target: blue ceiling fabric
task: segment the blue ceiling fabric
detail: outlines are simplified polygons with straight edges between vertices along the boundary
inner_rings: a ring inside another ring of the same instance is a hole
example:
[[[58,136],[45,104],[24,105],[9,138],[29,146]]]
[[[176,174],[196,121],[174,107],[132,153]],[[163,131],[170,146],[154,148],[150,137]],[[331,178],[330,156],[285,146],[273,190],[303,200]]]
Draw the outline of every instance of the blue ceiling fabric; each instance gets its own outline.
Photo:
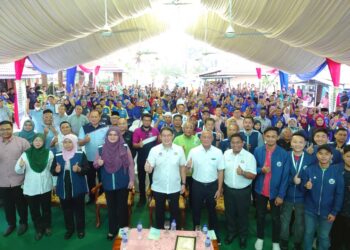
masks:
[[[300,74],[296,74],[297,77],[302,80],[306,81],[311,79],[320,73],[327,65],[327,61],[323,61],[325,62],[323,63],[318,67],[314,70],[310,72]]]

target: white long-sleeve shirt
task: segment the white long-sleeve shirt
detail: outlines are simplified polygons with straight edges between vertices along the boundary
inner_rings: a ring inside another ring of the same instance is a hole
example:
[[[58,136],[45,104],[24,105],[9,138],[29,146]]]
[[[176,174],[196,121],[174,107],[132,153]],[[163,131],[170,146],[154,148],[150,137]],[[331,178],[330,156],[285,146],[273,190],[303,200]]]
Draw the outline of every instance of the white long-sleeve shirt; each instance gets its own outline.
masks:
[[[54,156],[50,150],[49,157],[46,168],[40,173],[35,172],[30,166],[25,151],[18,160],[15,167],[15,172],[18,174],[24,174],[23,194],[25,195],[32,196],[46,193],[52,190],[53,186],[53,177],[50,171],[52,163]],[[20,167],[20,162],[22,158],[25,163],[24,167]]]

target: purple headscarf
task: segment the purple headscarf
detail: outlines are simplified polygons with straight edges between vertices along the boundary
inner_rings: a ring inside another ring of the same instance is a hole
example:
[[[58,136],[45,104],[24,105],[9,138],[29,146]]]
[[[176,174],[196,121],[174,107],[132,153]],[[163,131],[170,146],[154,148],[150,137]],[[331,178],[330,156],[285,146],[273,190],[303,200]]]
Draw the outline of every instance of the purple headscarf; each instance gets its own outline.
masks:
[[[129,168],[129,159],[127,147],[125,146],[125,142],[122,135],[120,131],[117,127],[111,127],[107,132],[106,138],[105,139],[105,143],[102,148],[102,153],[101,157],[104,162],[104,167],[108,173],[114,173],[121,169],[123,166],[125,170]],[[112,131],[116,132],[119,138],[117,142],[113,143],[111,143],[108,139],[108,134]]]

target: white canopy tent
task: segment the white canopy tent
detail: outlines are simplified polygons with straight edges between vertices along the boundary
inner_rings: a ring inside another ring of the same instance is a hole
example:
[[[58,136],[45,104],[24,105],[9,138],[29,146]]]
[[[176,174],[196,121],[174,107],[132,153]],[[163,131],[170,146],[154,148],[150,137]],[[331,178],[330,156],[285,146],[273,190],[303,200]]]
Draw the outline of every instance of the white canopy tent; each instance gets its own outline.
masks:
[[[238,55],[259,63],[278,68],[290,73],[303,73],[311,71],[321,64],[327,57],[338,62],[350,65],[350,1],[276,0],[232,0],[232,9],[229,11],[229,0],[201,0],[200,4],[207,10],[186,31],[195,38],[209,43],[213,46]],[[167,29],[167,23],[163,20],[159,19],[157,6],[170,0],[107,0],[108,12],[108,22],[115,33],[110,38],[101,37],[101,30],[104,25],[104,0],[68,0],[54,1],[40,0],[34,1],[20,0],[4,1],[0,7],[0,63],[9,63],[29,55],[36,67],[46,72],[53,72],[100,58],[114,51],[139,41],[159,34]],[[261,32],[266,34],[259,36],[247,36],[230,39],[224,38],[223,34],[230,23],[234,24],[235,32]],[[190,8],[197,5],[174,5],[167,8]],[[118,32],[116,31],[130,30],[130,32]],[[194,0],[185,2],[200,2]],[[199,10],[194,8],[194,12]]]

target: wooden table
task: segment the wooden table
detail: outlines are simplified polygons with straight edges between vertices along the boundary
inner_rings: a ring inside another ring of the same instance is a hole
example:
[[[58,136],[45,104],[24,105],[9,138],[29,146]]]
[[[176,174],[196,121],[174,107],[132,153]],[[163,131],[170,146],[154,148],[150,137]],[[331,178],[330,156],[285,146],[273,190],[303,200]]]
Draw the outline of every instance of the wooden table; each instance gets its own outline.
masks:
[[[118,237],[117,237],[114,242],[113,245],[112,250],[120,250],[122,239]],[[212,240],[212,243],[214,250],[219,250],[219,246],[218,245],[217,240]],[[144,249],[142,250],[146,250],[148,249]]]

